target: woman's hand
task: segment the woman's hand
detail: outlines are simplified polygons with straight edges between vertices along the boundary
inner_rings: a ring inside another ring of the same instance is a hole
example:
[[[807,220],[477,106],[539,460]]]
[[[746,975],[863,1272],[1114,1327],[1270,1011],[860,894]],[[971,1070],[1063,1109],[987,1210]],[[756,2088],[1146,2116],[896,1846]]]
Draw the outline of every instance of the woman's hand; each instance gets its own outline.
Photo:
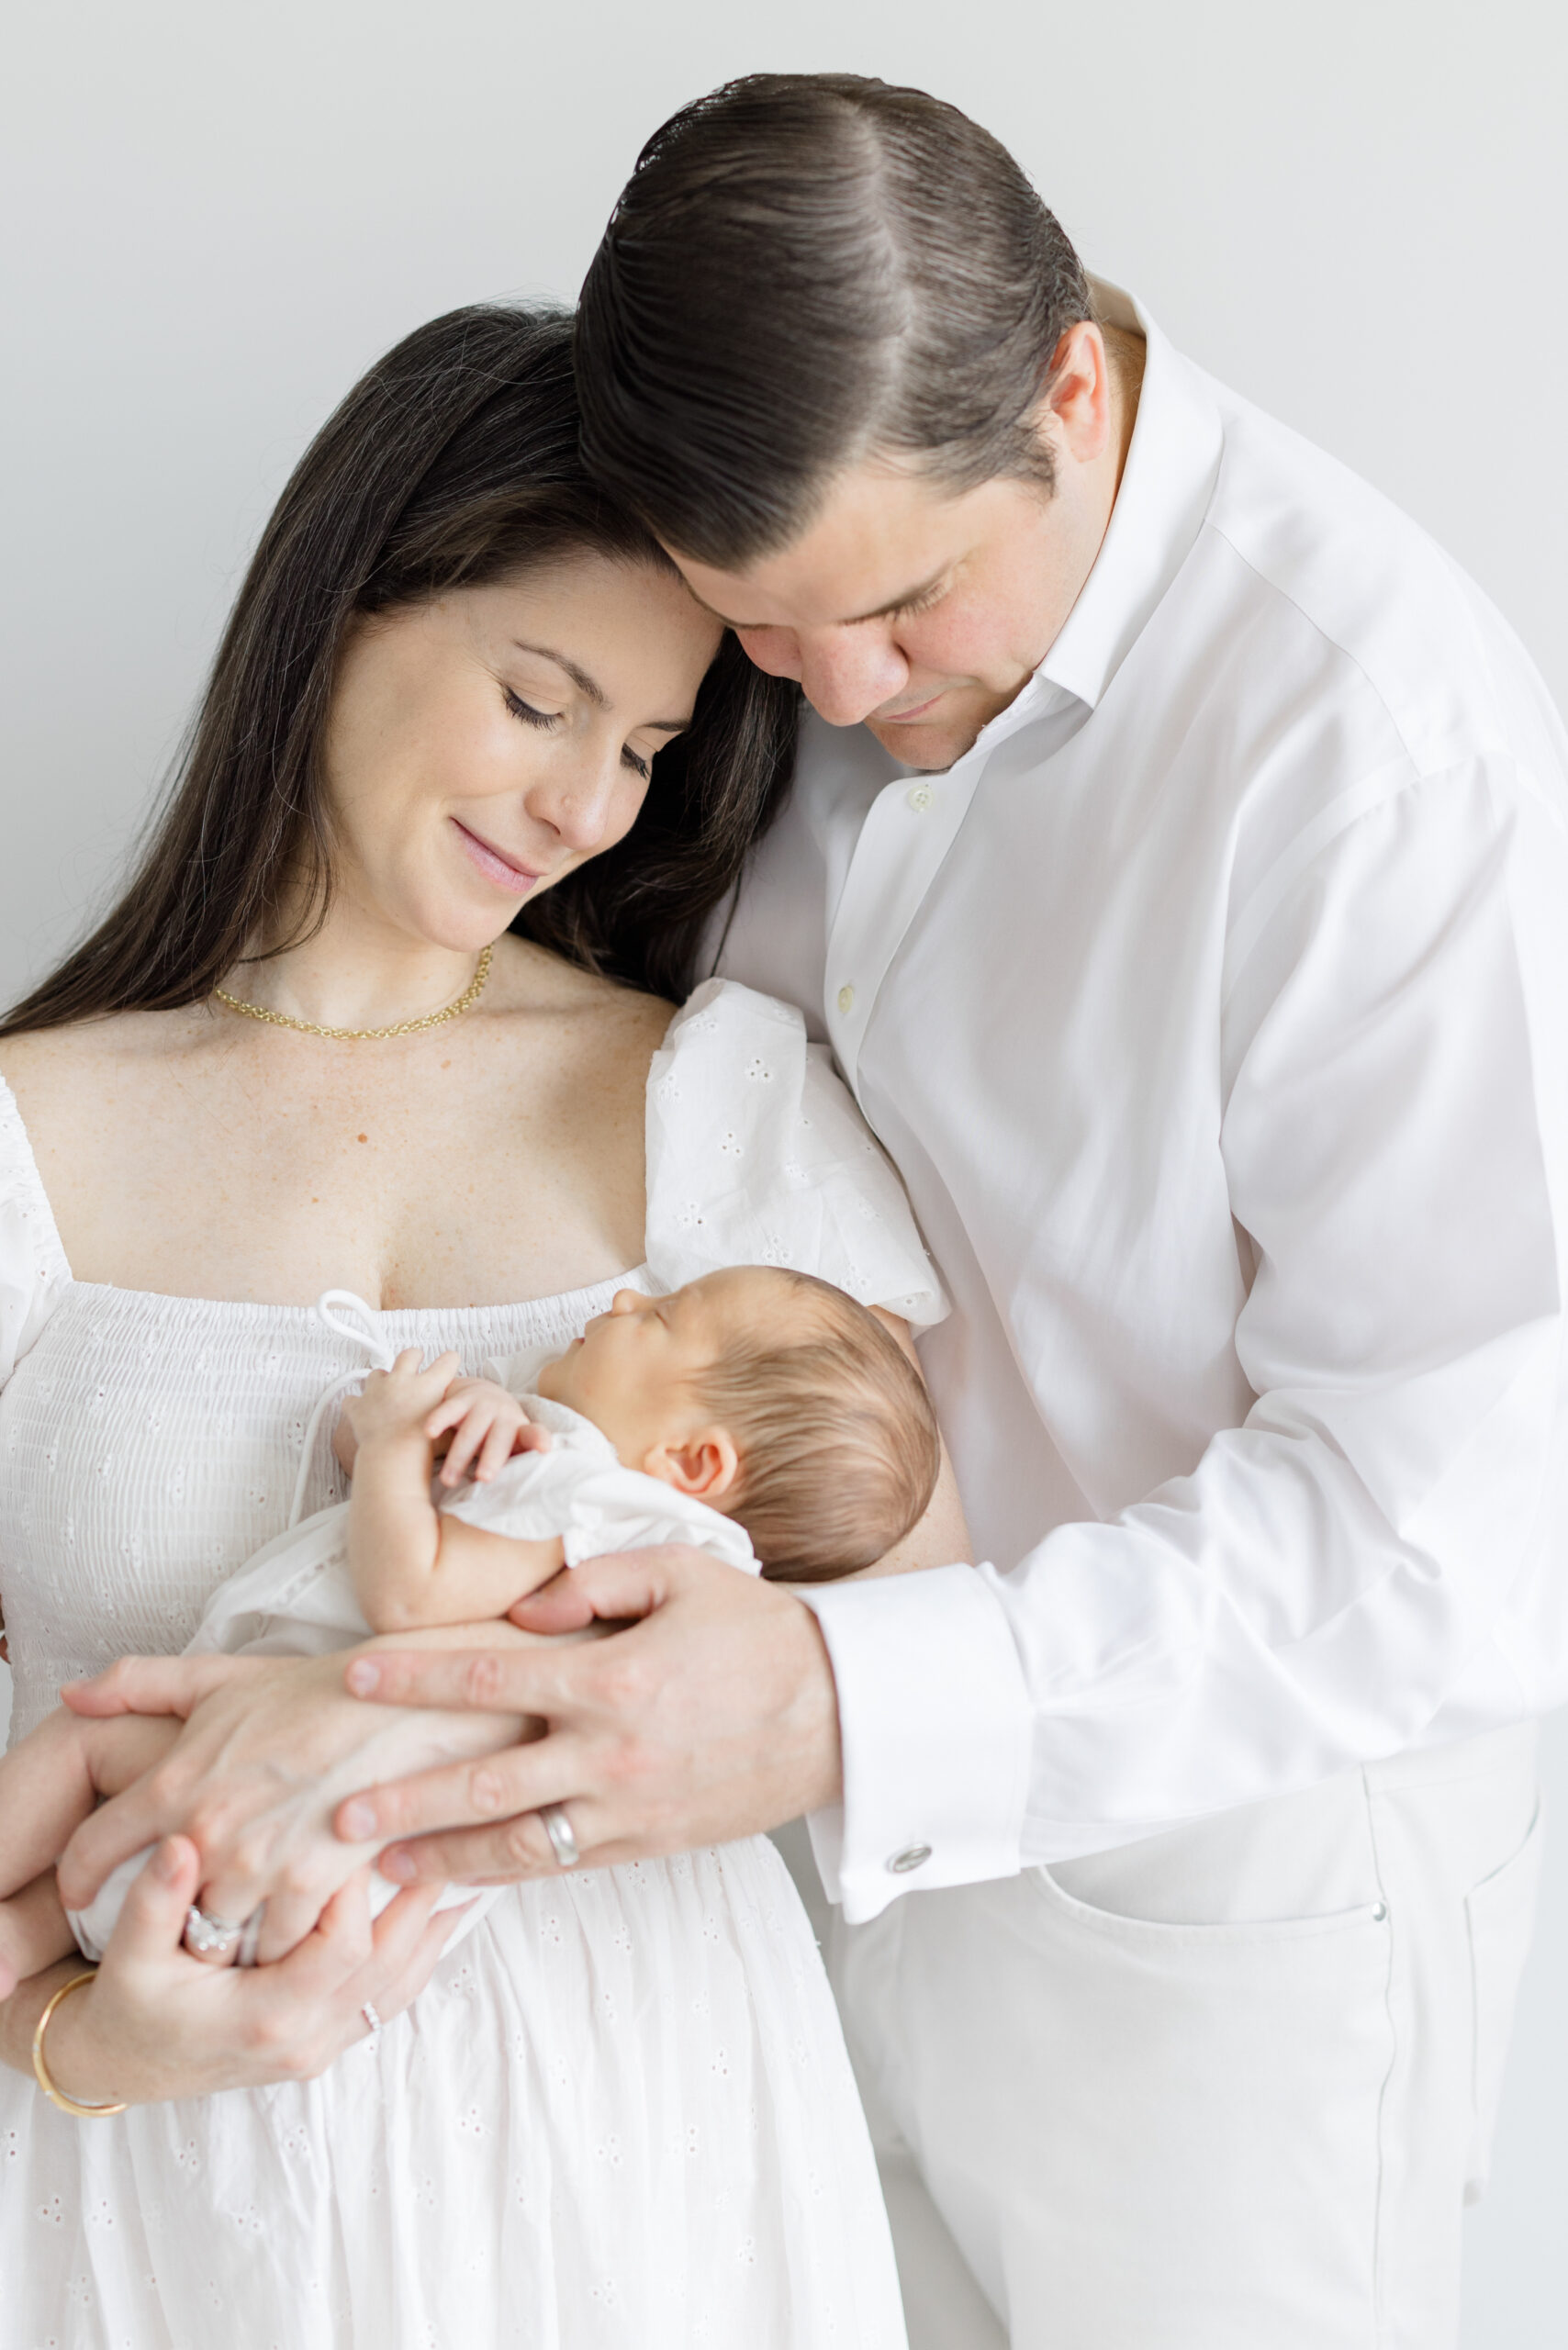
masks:
[[[266,1903],[258,1954],[264,1961],[279,1958],[307,1936],[353,1867],[374,1855],[346,1852],[330,1824],[335,1805],[358,1789],[407,1771],[492,1752],[526,1734],[518,1717],[426,1713],[363,1705],[343,1692],[343,1655],[308,1659],[125,1659],[103,1675],[62,1692],[73,1711],[100,1717],[131,1711],[186,1716],[186,1728],[160,1764],[84,1821],[60,1859],[58,1883],[68,1908],[84,1908],[118,1862],[169,1835],[187,1836],[200,1855],[199,1905],[214,1916],[241,1921]],[[472,1646],[491,1636],[522,1644],[524,1636],[506,1627],[467,1627],[462,1635]]]
[[[49,2024],[45,2057],[51,2078],[64,2093],[84,2103],[141,2103],[316,2076],[372,2029],[366,2008],[386,2021],[408,2006],[426,1984],[454,1927],[454,1912],[431,1917],[435,1887],[398,1897],[371,1927],[364,1874],[338,1894],[295,1953],[276,1965],[246,1971],[207,1969],[180,1947],[186,1910],[196,1895],[202,1867],[194,1843],[176,1836],[160,1845],[132,1887],[93,1986],[62,2003]],[[31,2033],[49,1997],[82,1967],[69,1961],[23,1985],[0,2011],[0,2056],[18,2071],[31,2071]]]

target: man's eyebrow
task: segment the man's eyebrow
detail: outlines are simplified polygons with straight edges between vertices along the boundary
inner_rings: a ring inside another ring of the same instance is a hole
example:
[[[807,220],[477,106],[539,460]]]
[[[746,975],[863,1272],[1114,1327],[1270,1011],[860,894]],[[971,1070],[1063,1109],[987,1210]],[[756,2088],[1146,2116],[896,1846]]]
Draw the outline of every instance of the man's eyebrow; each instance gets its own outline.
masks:
[[[833,624],[843,626],[851,626],[891,616],[925,599],[946,578],[949,566],[946,565],[919,585],[904,591],[873,610],[852,616]],[[733,618],[706,604],[693,590],[694,600],[726,627],[737,632],[760,630],[774,624],[762,622],[749,622]]]
[[[518,650],[549,661],[561,668],[589,701],[601,710],[610,709],[610,699],[596,679],[576,661],[555,649],[521,640],[512,640]],[[646,730],[673,735],[685,732],[691,722],[689,716],[678,721],[651,720],[643,722]]]

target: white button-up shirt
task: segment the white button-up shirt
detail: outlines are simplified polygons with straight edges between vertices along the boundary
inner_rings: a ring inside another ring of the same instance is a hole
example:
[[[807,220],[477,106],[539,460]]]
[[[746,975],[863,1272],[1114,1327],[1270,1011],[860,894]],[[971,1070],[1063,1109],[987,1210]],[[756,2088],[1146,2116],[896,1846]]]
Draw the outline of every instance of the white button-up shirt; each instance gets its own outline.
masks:
[[[1148,334],[1142,401],[1114,519],[1091,577],[1037,674],[949,772],[916,778],[868,733],[808,720],[794,798],[757,856],[731,924],[720,968],[806,1008],[902,1172],[956,1307],[921,1346],[982,1564],[816,1591],[844,1722],[846,1805],[813,1822],[819,1858],[851,1919],[872,1915],[902,1890],[970,1881],[1135,1839],[1172,1821],[1299,1787],[1351,1762],[1495,1727],[1568,1695],[1568,1455],[1562,1287],[1568,1259],[1568,745],[1540,681],[1501,618],[1446,556],[1375,492],[1185,362],[1124,296],[1107,312]]]

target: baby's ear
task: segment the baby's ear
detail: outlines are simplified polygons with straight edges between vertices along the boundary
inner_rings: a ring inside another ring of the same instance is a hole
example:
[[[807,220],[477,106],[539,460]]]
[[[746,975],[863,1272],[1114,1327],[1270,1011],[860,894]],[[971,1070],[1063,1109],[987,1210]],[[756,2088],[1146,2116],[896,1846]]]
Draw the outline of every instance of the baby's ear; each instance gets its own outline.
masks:
[[[644,1472],[716,1507],[722,1507],[724,1496],[733,1490],[738,1476],[738,1455],[733,1439],[722,1428],[710,1427],[652,1449],[642,1464]]]

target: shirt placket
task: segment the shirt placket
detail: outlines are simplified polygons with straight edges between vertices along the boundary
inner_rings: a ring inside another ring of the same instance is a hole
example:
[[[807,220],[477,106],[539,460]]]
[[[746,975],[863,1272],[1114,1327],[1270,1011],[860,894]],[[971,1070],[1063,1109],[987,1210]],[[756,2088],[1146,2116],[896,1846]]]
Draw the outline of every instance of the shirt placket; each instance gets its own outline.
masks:
[[[939,775],[906,777],[883,788],[863,821],[831,930],[826,956],[824,1016],[834,1052],[848,1084],[857,1093],[861,1045],[887,971],[962,824],[984,763],[982,755]]]
[[[864,818],[831,925],[826,954],[823,1008],[828,1033],[841,1069],[858,1100],[861,1046],[884,979],[920,906],[958,834],[984,769],[1000,744],[1057,711],[1079,705],[1041,671],[1006,711],[987,726],[966,755],[946,773],[909,773],[884,787]]]

